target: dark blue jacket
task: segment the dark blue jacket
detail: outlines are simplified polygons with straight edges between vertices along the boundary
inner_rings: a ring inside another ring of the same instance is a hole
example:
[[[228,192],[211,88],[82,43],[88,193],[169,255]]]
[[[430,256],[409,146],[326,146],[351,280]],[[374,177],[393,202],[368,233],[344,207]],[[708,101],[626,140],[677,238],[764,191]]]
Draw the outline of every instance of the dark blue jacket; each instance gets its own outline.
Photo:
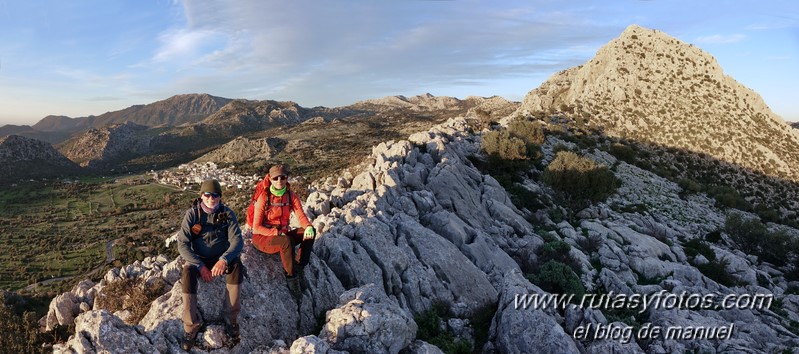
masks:
[[[189,263],[199,267],[201,263],[212,261],[216,259],[223,259],[229,264],[240,256],[243,246],[242,234],[235,213],[221,202],[215,213],[207,214],[202,208],[199,197],[186,213],[177,237],[179,254]],[[196,236],[192,232],[192,227],[197,224],[201,225],[201,231]]]

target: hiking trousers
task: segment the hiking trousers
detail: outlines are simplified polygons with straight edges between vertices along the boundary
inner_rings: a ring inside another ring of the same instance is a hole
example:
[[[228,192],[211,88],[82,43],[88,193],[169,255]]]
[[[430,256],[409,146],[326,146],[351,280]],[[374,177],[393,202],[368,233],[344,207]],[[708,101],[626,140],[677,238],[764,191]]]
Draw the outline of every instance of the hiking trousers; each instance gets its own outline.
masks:
[[[253,244],[259,251],[269,254],[280,253],[281,261],[287,276],[291,277],[295,276],[295,265],[302,267],[306,266],[309,262],[311,253],[313,248],[314,239],[305,240],[303,239],[305,228],[297,228],[286,233],[273,236],[269,236],[258,234],[254,234],[252,238]],[[295,252],[295,247],[299,244],[299,250]]]
[[[199,316],[197,305],[197,295],[198,281],[200,274],[198,267],[186,263],[182,269],[181,278],[184,307],[183,314],[184,332],[193,334],[197,332],[201,326],[202,322]],[[227,267],[225,278],[225,295],[223,298],[223,315],[229,323],[237,323],[238,316],[240,312],[241,305],[240,294],[240,288],[243,278],[243,266],[239,258],[235,258]],[[218,260],[217,258],[203,263],[210,271]]]

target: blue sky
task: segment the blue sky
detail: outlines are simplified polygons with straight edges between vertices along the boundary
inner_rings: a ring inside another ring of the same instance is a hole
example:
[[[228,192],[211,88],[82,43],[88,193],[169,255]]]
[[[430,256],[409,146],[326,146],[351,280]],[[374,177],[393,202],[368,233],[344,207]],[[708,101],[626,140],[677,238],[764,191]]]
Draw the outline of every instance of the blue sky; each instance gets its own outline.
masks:
[[[481,1],[374,0],[292,1],[256,0],[152,0],[148,1],[96,0],[0,0],[0,124],[33,124],[46,115],[88,116],[164,99],[176,94],[204,93],[231,98],[290,100],[304,106],[343,106],[362,100],[393,95],[482,96],[498,95],[516,101],[556,72],[588,61],[601,46],[617,36],[631,23],[659,30],[697,46],[715,56],[727,75],[759,93],[774,112],[789,121],[799,121],[799,105],[795,83],[799,77],[799,6],[796,1],[573,0]]]

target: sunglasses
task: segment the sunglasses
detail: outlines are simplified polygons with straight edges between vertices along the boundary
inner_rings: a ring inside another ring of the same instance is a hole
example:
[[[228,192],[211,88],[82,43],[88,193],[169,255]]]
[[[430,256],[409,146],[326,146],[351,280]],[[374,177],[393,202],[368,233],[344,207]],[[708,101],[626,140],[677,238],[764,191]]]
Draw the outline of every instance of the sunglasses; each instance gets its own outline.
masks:
[[[277,176],[270,179],[274,181],[282,180],[286,180],[287,178],[287,176],[281,175],[279,176]]]
[[[218,193],[205,192],[202,194],[206,197],[220,198],[218,197],[222,196]]]

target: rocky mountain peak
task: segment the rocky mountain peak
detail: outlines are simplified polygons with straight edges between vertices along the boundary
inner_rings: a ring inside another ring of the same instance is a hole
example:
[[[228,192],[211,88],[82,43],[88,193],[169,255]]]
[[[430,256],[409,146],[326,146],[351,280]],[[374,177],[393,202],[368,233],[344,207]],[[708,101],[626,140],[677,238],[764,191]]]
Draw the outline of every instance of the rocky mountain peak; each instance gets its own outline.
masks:
[[[14,168],[4,168],[0,174],[0,182],[13,179],[35,177],[45,177],[56,176],[64,174],[75,174],[80,168],[64,156],[47,142],[16,135],[11,135],[0,138],[0,163],[5,165],[8,164]]]
[[[146,151],[152,138],[139,134],[148,128],[131,122],[126,122],[97,129],[93,128],[74,138],[67,141],[61,149],[66,157],[84,167],[96,167],[118,158],[129,155]]]
[[[135,105],[119,111],[109,112],[98,116],[91,126],[98,127],[124,123],[129,121],[138,124],[151,127],[164,125],[173,126],[197,122],[216,112],[232,100],[205,94],[183,94],[173,96],[168,99],[145,105]]]
[[[599,130],[609,135],[706,154],[760,173],[799,181],[799,136],[778,116],[773,113],[758,94],[726,75],[713,56],[693,45],[683,42],[660,31],[631,25],[619,36],[598,50],[596,56],[583,65],[565,70],[552,76],[539,87],[528,93],[518,112],[527,115],[539,113],[561,114],[572,117],[580,124]]]
[[[350,106],[355,109],[362,108],[367,108],[374,109],[375,107],[398,108],[416,110],[429,110],[433,109],[440,110],[444,110],[456,108],[460,105],[462,101],[456,98],[447,96],[435,96],[429,93],[408,97],[401,95],[391,96],[375,99],[360,101]]]
[[[34,129],[44,132],[63,131],[71,131],[84,128],[92,123],[94,117],[86,118],[73,118],[61,115],[58,116],[54,115],[49,115],[42,119],[33,126]]]
[[[218,148],[202,156],[194,161],[198,163],[206,162],[225,163],[237,163],[252,160],[260,160],[267,161],[286,143],[277,138],[269,138],[251,139],[239,136]]]
[[[22,160],[40,160],[63,161],[64,157],[48,143],[38,140],[16,135],[11,135],[0,138],[0,162],[4,162]]]

